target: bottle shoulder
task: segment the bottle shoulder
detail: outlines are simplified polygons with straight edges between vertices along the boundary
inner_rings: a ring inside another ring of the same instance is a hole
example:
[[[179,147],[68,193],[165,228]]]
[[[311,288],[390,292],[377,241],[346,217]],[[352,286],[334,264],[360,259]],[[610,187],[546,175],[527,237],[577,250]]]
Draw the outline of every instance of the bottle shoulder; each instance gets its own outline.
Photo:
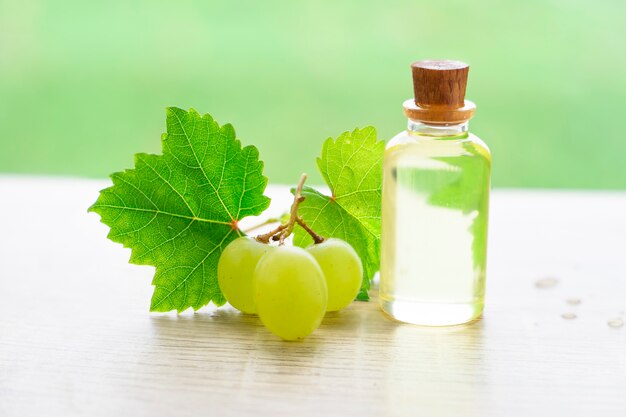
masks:
[[[451,138],[438,138],[412,134],[407,131],[402,131],[387,142],[385,154],[388,156],[399,156],[403,154],[421,154],[426,157],[478,156],[491,162],[491,153],[489,148],[482,139],[472,133],[467,133],[462,136]]]

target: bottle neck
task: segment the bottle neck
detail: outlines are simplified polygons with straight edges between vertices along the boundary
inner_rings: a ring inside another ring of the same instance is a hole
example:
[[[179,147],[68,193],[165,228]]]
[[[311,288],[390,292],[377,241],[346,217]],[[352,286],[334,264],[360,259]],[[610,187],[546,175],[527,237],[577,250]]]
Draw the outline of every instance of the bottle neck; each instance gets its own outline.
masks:
[[[468,132],[468,121],[458,124],[442,125],[428,124],[416,120],[408,119],[408,127],[407,129],[410,135],[415,135],[432,137],[437,138],[447,138],[466,137]]]

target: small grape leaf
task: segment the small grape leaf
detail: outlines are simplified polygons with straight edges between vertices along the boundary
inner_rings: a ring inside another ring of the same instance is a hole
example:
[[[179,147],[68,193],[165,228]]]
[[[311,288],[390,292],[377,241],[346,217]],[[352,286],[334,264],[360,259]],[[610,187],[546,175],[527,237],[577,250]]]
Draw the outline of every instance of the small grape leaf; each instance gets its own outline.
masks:
[[[192,109],[188,112],[178,108],[168,108],[166,112],[167,133],[162,136],[162,155],[136,154],[135,168],[112,174],[113,186],[102,190],[96,202],[88,210],[100,214],[102,222],[110,227],[109,239],[122,244],[132,250],[130,262],[139,265],[154,265],[156,270],[152,284],[155,286],[150,311],[182,311],[191,307],[196,310],[212,301],[219,306],[225,302],[217,281],[217,262],[224,247],[242,233],[237,226],[238,221],[247,216],[260,214],[269,206],[269,199],[263,195],[267,182],[262,173],[264,163],[258,159],[258,150],[252,146],[242,147],[231,124],[219,126],[209,114],[202,116]]]
[[[336,140],[329,138],[324,143],[321,157],[317,158],[317,166],[330,190],[332,196],[327,196],[310,187],[304,187],[302,194],[306,199],[299,205],[299,214],[312,229],[324,237],[336,237],[344,240],[353,246],[363,262],[364,275],[361,290],[357,298],[361,300],[367,300],[371,279],[379,269],[380,261],[381,196],[382,180],[382,162],[385,143],[376,139],[376,132],[373,126],[342,133]],[[313,241],[302,228],[298,227],[295,233],[295,245],[306,246]]]

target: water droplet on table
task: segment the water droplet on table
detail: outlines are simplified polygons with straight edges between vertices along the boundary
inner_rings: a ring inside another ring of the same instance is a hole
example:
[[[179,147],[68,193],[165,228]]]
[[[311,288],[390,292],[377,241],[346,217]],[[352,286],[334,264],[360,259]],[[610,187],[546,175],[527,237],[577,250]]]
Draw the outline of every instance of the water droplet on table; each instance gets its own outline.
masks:
[[[572,305],[579,305],[581,303],[581,299],[580,298],[572,297],[574,298],[569,298],[566,300],[567,304]]]
[[[624,324],[624,323],[623,319],[619,318],[615,318],[608,320],[608,322],[607,323],[609,327],[614,328],[621,328]]]
[[[564,319],[570,320],[573,319],[574,319],[578,316],[574,313],[564,313],[560,316]]]
[[[547,278],[543,278],[536,281],[535,284],[536,287],[542,289],[551,288],[555,286],[558,282],[557,278],[548,277]]]

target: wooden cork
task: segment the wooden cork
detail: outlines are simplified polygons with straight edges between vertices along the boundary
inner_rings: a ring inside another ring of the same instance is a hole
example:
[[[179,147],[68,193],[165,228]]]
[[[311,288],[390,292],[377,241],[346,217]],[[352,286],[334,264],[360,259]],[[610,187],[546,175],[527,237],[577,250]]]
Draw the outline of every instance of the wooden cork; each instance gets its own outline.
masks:
[[[403,105],[405,115],[411,119],[427,123],[438,124],[455,124],[462,123],[470,119],[475,111],[475,106],[472,102],[464,100],[469,69],[469,65],[460,61],[444,60],[424,60],[416,62],[411,65],[414,85],[414,100],[406,100]]]

